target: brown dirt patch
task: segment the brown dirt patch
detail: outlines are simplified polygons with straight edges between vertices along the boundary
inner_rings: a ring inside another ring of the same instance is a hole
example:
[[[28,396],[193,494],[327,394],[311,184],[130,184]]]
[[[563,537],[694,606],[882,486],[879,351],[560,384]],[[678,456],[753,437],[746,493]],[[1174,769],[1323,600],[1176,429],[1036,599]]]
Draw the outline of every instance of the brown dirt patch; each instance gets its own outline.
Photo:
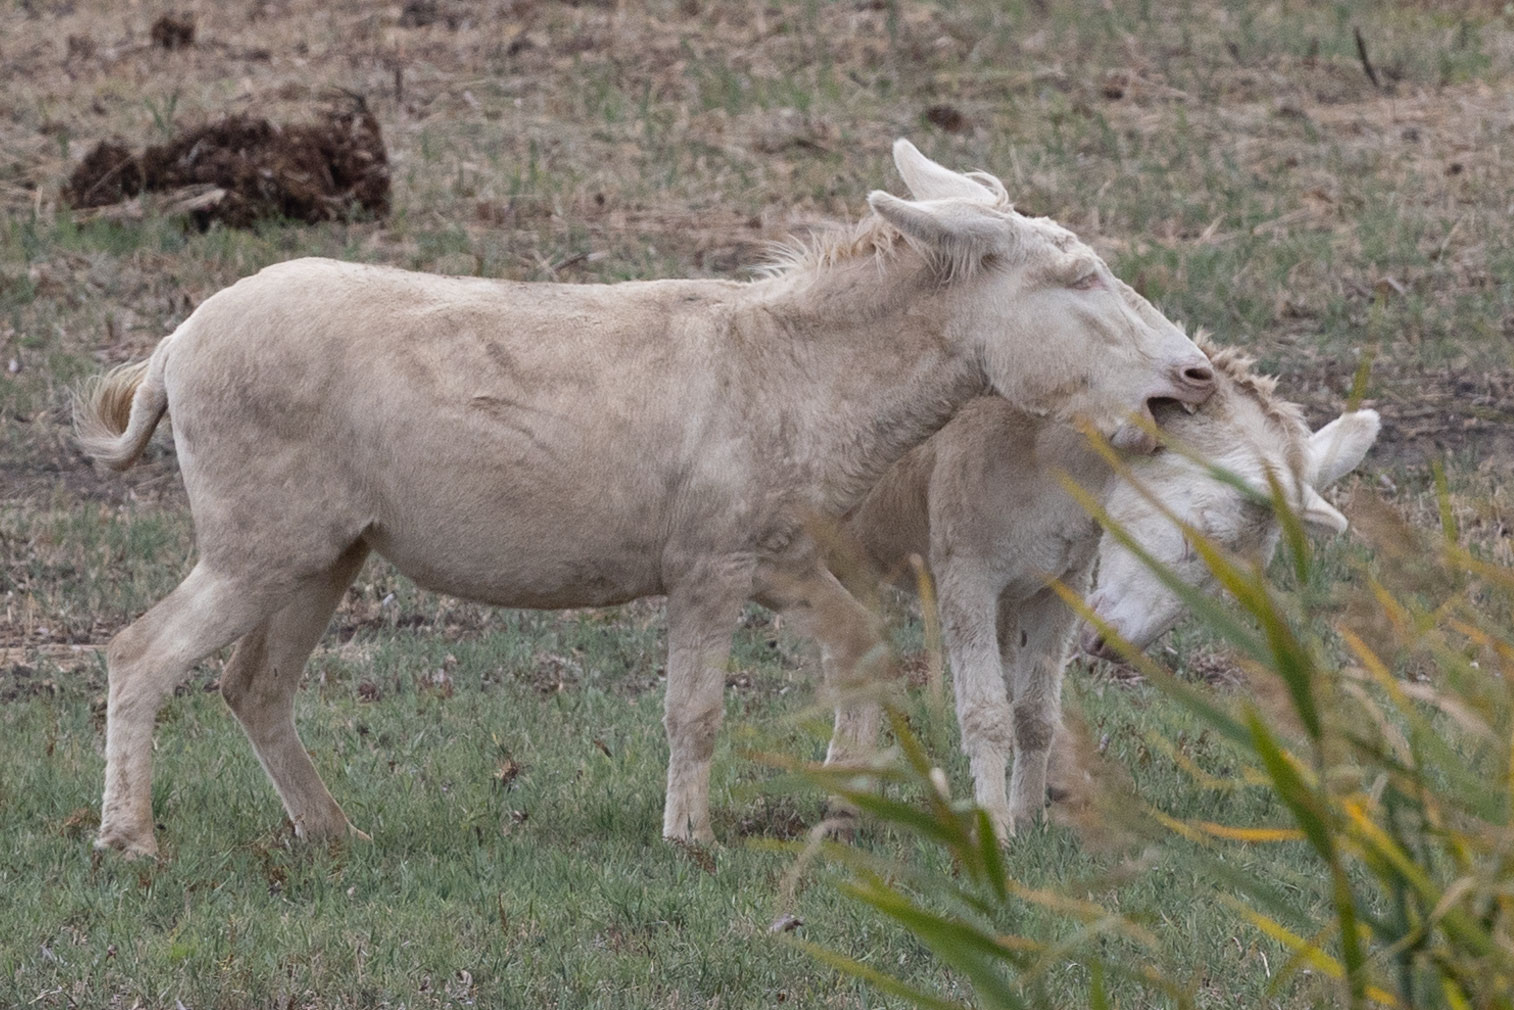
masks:
[[[200,228],[216,220],[235,227],[248,227],[260,219],[282,218],[309,223],[349,219],[364,212],[383,218],[391,209],[388,159],[379,123],[360,99],[347,108],[326,110],[318,122],[280,126],[260,117],[237,113],[209,125],[183,131],[166,144],[149,146],[137,157],[118,138],[100,142],[75,169],[63,193],[73,207],[86,209],[111,205],[145,192],[171,192],[193,187],[212,187],[184,207]]]
[[[78,501],[98,502],[119,505],[130,502],[179,505],[187,502],[173,457],[164,455],[139,465],[123,473],[112,472],[80,461],[35,459],[20,461],[0,461],[0,504],[44,503],[61,494]]]
[[[150,36],[154,44],[163,49],[170,51],[189,47],[194,44],[196,31],[194,14],[186,12],[180,12],[162,15],[151,27]]]
[[[86,156],[74,172],[69,183],[68,199],[75,207],[90,207],[119,203],[142,192],[143,184],[141,166],[129,148],[117,138],[99,142]]]
[[[1370,386],[1376,394],[1361,404],[1381,412],[1383,429],[1367,460],[1372,468],[1420,467],[1448,457],[1470,457],[1481,467],[1514,468],[1514,370],[1480,367],[1459,363],[1431,368],[1411,361],[1379,360],[1374,367]],[[1303,353],[1297,365],[1291,362],[1284,374],[1286,393],[1305,407],[1311,426],[1316,428],[1338,416],[1351,390],[1357,362],[1327,355]]]
[[[53,696],[59,693],[59,688],[55,681],[39,677],[35,669],[23,664],[15,664],[5,667],[0,667],[0,701],[9,702],[39,696]]]
[[[461,27],[471,27],[478,15],[472,4],[434,0],[406,0],[397,23],[400,28],[422,28],[442,24],[449,30],[457,30]]]
[[[1373,465],[1404,464],[1423,464],[1448,456],[1471,456],[1485,464],[1505,468],[1514,467],[1514,372],[1460,372],[1449,369],[1439,372],[1421,374],[1391,390],[1379,401],[1384,417],[1384,430],[1372,452]]]
[[[808,833],[812,823],[792,797],[763,795],[738,812],[734,818],[733,830],[727,829],[723,834],[744,838],[764,838],[782,840],[791,840],[802,837]]]

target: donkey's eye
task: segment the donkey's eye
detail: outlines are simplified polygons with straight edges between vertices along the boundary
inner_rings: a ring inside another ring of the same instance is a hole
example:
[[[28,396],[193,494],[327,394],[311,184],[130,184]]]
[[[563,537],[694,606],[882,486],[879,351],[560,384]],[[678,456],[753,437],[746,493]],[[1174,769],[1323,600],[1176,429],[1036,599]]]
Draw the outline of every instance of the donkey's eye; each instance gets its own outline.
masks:
[[[1072,289],[1079,290],[1091,290],[1103,287],[1101,275],[1096,271],[1090,271],[1081,275],[1069,285]]]

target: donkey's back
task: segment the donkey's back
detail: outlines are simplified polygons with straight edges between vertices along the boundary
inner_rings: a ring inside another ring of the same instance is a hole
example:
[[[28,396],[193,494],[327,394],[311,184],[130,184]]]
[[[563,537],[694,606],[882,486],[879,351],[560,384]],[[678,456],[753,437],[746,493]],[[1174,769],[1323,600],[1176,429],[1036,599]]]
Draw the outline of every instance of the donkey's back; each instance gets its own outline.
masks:
[[[693,447],[724,426],[732,407],[718,335],[722,306],[737,287],[723,282],[671,281],[602,286],[541,285],[422,275],[386,268],[307,258],[269,268],[209,298],[155,354],[175,432],[203,555],[214,564],[216,551],[255,555],[268,569],[326,565],[340,548],[361,538],[421,584],[467,598],[533,608],[613,603],[660,591],[660,557],[679,510],[678,490],[700,483]]]

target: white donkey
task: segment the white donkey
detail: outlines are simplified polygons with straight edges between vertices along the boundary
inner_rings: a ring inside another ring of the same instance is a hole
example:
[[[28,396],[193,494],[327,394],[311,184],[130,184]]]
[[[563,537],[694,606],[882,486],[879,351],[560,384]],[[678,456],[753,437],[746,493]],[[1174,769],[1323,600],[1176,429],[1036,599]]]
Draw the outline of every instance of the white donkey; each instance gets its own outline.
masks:
[[[871,213],[853,234],[796,254],[789,265],[753,282],[673,280],[602,285],[531,284],[443,277],[308,258],[271,267],[210,297],[143,362],[113,371],[83,393],[75,418],[86,451],[117,469],[135,461],[164,412],[171,413],[199,554],[186,580],[109,644],[105,787],[98,844],[143,854],[155,852],[150,788],[153,721],[163,701],[198,659],[237,641],[220,683],[301,837],[328,837],[355,831],[318,776],[295,731],[292,701],[308,655],[368,553],[376,551],[425,588],[497,605],[539,608],[602,606],[665,593],[669,632],[665,719],[670,755],[663,834],[673,839],[711,839],[707,786],[732,630],[745,600],[755,596],[824,634],[814,615],[842,613],[858,626],[868,618],[827,571],[802,527],[813,518],[852,508],[894,461],[938,429],[961,405],[990,391],[1032,414],[1085,419],[1130,445],[1150,441],[1127,421],[1158,397],[1201,403],[1215,388],[1210,362],[1178,328],[1118,281],[1088,247],[1055,223],[1014,213],[998,180],[947,171],[901,140],[894,159],[917,200],[870,194]]]
[[[934,437],[902,459],[847,519],[845,529],[870,563],[902,585],[913,586],[907,562],[912,553],[926,559],[936,581],[943,632],[952,668],[963,748],[970,761],[976,801],[989,815],[1002,839],[1044,807],[1050,742],[1060,725],[1062,674],[1076,616],[1048,584],[1053,578],[1083,593],[1098,556],[1098,587],[1089,604],[1124,637],[1143,648],[1173,624],[1184,609],[1179,598],[1112,537],[1101,538],[1100,527],[1063,487],[1063,474],[1088,491],[1152,556],[1198,589],[1213,579],[1179,527],[1130,484],[1118,478],[1083,435],[1067,425],[1027,416],[1002,400],[985,398],[968,405]],[[1230,349],[1213,349],[1201,338],[1217,374],[1217,391],[1192,415],[1175,406],[1158,411],[1164,434],[1271,498],[1266,473],[1272,471],[1307,526],[1329,532],[1344,532],[1347,520],[1317,492],[1355,468],[1376,438],[1380,420],[1371,409],[1345,414],[1311,435],[1297,407],[1275,396],[1273,380],[1252,372],[1250,360]],[[1280,524],[1270,509],[1176,450],[1130,460],[1131,473],[1184,522],[1234,553],[1268,559],[1279,541]],[[1102,639],[1090,632],[1083,643],[1091,652],[1107,653]],[[1016,752],[1007,796],[1005,771],[1012,748]]]

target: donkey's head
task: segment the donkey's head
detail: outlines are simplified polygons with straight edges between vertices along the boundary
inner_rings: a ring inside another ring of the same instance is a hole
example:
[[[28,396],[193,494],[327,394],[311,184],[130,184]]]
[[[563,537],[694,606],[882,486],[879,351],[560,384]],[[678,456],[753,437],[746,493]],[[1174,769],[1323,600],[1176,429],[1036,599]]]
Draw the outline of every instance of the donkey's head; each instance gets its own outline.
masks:
[[[1191,415],[1177,408],[1158,410],[1163,432],[1181,446],[1239,479],[1253,494],[1215,477],[1209,469],[1175,449],[1130,461],[1131,475],[1161,503],[1162,509],[1128,481],[1117,481],[1105,505],[1108,513],[1153,559],[1195,588],[1208,589],[1213,576],[1182,530],[1163,509],[1227,551],[1267,562],[1279,542],[1282,527],[1270,504],[1256,498],[1272,499],[1270,473],[1306,528],[1336,534],[1346,530],[1348,520],[1318,493],[1356,467],[1374,442],[1381,424],[1375,410],[1348,412],[1311,434],[1297,406],[1275,397],[1273,380],[1250,371],[1251,361],[1230,349],[1209,350],[1219,386],[1209,403]],[[1174,624],[1184,610],[1181,600],[1133,553],[1109,535],[1100,544],[1097,586],[1089,602],[1096,614],[1136,647],[1144,648]],[[1096,655],[1114,655],[1100,634],[1090,627],[1081,638],[1084,650]]]
[[[901,139],[894,146],[894,161],[915,199],[905,200],[877,191],[868,198],[873,210],[940,269],[948,315],[947,333],[974,353],[993,389],[1021,409],[1038,414],[1087,421],[1120,448],[1152,451],[1156,444],[1140,420],[1150,420],[1152,401],[1203,402],[1215,388],[1211,364],[1183,331],[1117,278],[1098,255],[1069,231],[1046,218],[1030,218],[1013,211],[1002,182],[983,173],[958,174],[932,161]]]

